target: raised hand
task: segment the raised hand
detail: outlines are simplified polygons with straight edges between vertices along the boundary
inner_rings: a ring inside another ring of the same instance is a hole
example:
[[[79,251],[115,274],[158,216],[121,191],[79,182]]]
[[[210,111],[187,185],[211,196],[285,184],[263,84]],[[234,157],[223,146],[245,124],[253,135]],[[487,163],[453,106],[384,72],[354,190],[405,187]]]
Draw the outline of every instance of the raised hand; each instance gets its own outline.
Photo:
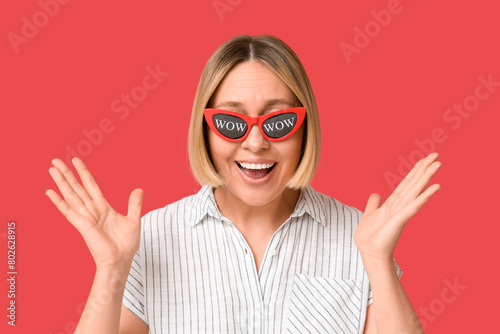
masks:
[[[72,161],[82,181],[81,185],[69,168],[63,161],[55,158],[52,162],[53,166],[48,170],[64,199],[63,199],[52,189],[47,190],[46,194],[57,208],[78,231],[84,239],[93,257],[98,269],[113,268],[120,265],[130,265],[134,255],[138,249],[140,237],[140,222],[143,192],[140,188],[132,191],[129,200],[127,217],[119,214],[107,202],[87,167],[80,159],[74,157]]]
[[[436,153],[431,153],[426,157],[417,162],[414,167],[382,205],[381,204],[381,195],[374,193],[369,197],[364,214],[361,219],[355,235],[355,242],[363,257],[372,260],[392,261],[394,250],[401,234],[406,224],[440,188],[440,184],[434,184],[425,189],[432,178],[441,166],[440,162],[436,161],[440,155]]]

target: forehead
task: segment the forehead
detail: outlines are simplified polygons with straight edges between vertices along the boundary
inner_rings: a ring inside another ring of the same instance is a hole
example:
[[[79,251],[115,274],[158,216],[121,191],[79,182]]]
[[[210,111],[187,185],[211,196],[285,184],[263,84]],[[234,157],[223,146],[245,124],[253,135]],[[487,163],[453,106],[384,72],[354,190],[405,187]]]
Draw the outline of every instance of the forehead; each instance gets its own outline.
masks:
[[[290,107],[294,105],[295,97],[293,93],[283,81],[270,69],[261,63],[253,61],[247,61],[237,65],[230,71],[219,85],[212,97],[212,106],[216,108],[229,107],[255,109],[263,108],[270,105],[280,105],[284,107]]]

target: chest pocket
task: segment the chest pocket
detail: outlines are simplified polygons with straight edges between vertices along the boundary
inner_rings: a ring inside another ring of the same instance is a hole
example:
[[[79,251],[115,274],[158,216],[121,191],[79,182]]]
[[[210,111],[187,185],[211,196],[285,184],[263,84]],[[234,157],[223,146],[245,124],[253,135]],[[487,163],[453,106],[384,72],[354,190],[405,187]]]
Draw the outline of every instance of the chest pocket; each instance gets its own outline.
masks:
[[[351,280],[333,278],[311,277],[304,275],[295,275],[289,307],[287,333],[359,333],[360,319],[362,312],[362,282]]]

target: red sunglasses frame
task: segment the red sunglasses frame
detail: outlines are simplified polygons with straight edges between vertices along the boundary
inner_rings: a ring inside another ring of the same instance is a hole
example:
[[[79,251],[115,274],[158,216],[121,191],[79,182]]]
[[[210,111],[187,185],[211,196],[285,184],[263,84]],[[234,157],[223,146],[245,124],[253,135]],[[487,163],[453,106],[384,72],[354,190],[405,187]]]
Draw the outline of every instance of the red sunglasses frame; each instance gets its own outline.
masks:
[[[286,139],[293,135],[298,130],[302,124],[306,114],[306,109],[303,107],[294,107],[273,112],[261,116],[255,117],[248,116],[237,112],[219,109],[209,108],[204,109],[204,115],[206,121],[214,133],[225,140],[233,142],[239,142],[243,141],[247,138],[251,128],[256,123],[265,139],[271,141],[281,141]],[[285,136],[278,138],[271,138],[265,133],[262,127],[264,122],[271,117],[286,113],[295,113],[297,116],[297,120],[293,129]],[[241,137],[237,139],[232,139],[227,137],[220,133],[213,122],[213,116],[216,114],[222,114],[234,116],[243,120],[247,123],[248,127],[246,133]]]

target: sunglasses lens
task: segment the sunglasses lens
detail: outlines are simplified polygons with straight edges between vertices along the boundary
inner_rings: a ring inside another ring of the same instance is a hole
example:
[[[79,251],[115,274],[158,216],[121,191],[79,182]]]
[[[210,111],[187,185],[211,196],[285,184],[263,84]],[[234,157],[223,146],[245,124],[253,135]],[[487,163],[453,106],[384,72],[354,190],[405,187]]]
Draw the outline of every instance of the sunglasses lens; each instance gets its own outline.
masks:
[[[213,122],[217,130],[224,136],[231,139],[238,139],[244,136],[247,131],[248,127],[247,123],[243,120],[235,116],[223,114],[214,114],[213,117]]]
[[[289,134],[294,128],[297,122],[297,114],[293,113],[285,113],[281,114],[268,118],[263,124],[263,129],[267,136],[271,138],[280,138],[285,136]]]

